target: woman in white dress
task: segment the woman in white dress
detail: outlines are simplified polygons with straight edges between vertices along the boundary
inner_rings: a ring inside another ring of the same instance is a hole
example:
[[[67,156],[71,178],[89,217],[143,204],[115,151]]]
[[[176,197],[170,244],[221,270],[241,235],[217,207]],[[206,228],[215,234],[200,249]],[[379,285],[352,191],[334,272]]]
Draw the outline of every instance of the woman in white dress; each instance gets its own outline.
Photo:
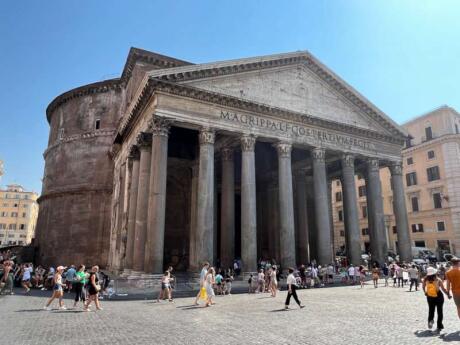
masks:
[[[215,284],[215,271],[213,267],[209,267],[205,280],[205,285],[207,296],[207,300],[205,306],[207,307],[212,305],[213,304],[213,299],[215,295],[213,287],[213,284]]]

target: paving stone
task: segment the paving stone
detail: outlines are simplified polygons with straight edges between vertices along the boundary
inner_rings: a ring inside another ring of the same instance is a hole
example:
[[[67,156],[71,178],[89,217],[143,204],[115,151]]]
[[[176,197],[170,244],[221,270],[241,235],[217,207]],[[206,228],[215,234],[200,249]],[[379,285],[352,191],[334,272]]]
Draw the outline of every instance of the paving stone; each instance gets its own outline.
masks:
[[[427,331],[426,321],[428,309],[423,292],[409,292],[404,288],[382,287],[375,289],[369,284],[363,289],[353,286],[300,290],[298,295],[307,308],[300,310],[294,304],[288,312],[283,310],[286,291],[281,291],[275,299],[266,294],[241,294],[216,298],[217,305],[207,308],[193,306],[194,298],[181,298],[172,303],[166,302],[156,303],[152,300],[122,301],[101,301],[104,311],[84,313],[81,309],[62,311],[43,311],[43,306],[50,292],[35,292],[30,296],[24,296],[19,289],[16,295],[0,297],[0,317],[1,344],[47,345],[56,344],[198,344],[370,344],[440,344],[460,342],[460,325],[453,301],[446,300],[444,309],[445,319],[444,323],[445,329],[439,337]],[[71,306],[72,301],[66,298],[66,305]]]

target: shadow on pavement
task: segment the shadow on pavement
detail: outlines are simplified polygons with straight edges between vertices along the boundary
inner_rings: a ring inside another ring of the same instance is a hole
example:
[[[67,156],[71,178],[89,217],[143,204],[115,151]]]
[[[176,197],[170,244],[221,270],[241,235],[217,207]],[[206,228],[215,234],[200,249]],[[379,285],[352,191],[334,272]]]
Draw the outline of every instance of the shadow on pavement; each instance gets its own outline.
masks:
[[[414,335],[421,338],[428,337],[435,337],[440,335],[432,332],[434,331],[429,330],[425,330],[421,331],[422,330],[418,330],[414,332]]]
[[[278,312],[291,311],[295,309],[287,309],[283,308],[281,309],[277,309],[269,311],[272,312]]]
[[[448,342],[454,342],[452,341],[460,342],[460,331],[457,332],[445,334],[442,334],[440,337],[443,341]]]

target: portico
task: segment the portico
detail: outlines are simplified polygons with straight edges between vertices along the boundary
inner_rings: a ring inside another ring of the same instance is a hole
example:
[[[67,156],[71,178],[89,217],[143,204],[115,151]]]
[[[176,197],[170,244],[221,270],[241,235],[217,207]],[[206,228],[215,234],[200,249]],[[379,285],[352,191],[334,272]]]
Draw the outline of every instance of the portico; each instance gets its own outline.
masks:
[[[308,53],[300,52],[211,64],[195,65],[152,71],[144,79],[119,126],[114,144],[118,148],[114,155],[115,181],[126,181],[129,197],[123,199],[129,214],[126,241],[126,251],[117,265],[130,274],[161,273],[168,264],[179,270],[196,270],[204,260],[226,268],[237,258],[242,260],[243,271],[255,272],[258,259],[275,259],[283,269],[313,260],[323,265],[333,261],[330,185],[331,180],[340,179],[342,183],[347,254],[351,263],[360,264],[362,250],[357,243],[359,228],[355,175],[366,176],[372,261],[383,263],[387,252],[380,182],[378,169],[391,166],[393,186],[399,190],[395,192],[395,210],[405,210],[400,169],[400,153],[406,134],[390,119]],[[406,212],[395,212],[398,224],[399,250],[402,258],[411,257]],[[118,178],[121,166],[129,166],[128,178],[122,180]]]

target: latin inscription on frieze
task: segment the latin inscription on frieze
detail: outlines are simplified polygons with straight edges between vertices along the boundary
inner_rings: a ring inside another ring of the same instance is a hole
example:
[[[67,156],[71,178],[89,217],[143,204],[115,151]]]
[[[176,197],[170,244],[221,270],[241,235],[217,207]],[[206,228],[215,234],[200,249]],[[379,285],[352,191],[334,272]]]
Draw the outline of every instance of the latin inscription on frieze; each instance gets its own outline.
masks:
[[[223,120],[240,123],[241,124],[251,128],[267,129],[271,131],[282,133],[282,134],[294,137],[304,137],[308,139],[334,145],[339,146],[352,146],[367,150],[371,149],[375,146],[370,142],[354,137],[335,133],[320,129],[312,128],[301,125],[280,120],[275,120],[252,115],[240,114],[221,110],[220,116]]]

